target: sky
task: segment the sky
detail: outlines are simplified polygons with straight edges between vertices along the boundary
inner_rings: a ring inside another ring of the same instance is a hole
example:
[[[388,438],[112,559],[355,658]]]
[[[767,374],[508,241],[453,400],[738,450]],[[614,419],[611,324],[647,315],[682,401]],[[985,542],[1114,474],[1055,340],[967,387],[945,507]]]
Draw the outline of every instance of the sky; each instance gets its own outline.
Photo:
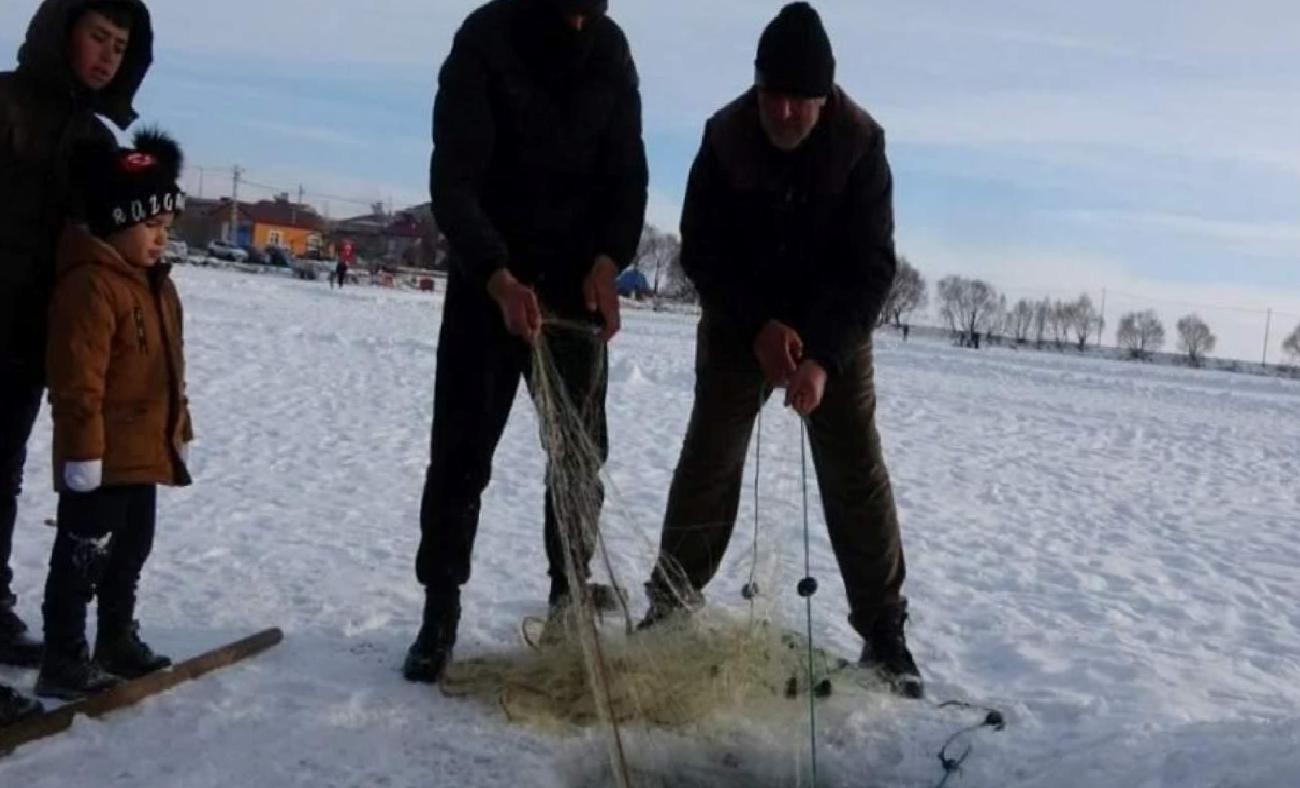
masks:
[[[1096,0],[1084,4],[1035,0],[821,1],[820,8],[836,50],[839,83],[885,127],[895,176],[899,250],[932,282],[949,274],[986,277],[1010,298],[1104,298],[1111,331],[1125,311],[1154,307],[1168,323],[1197,311],[1219,335],[1218,356],[1260,360],[1271,310],[1269,357],[1278,361],[1282,338],[1300,323],[1300,50],[1300,5],[1290,0]],[[474,0],[223,0],[154,0],[158,58],[137,104],[144,118],[177,134],[192,164],[185,185],[192,194],[229,195],[233,164],[247,170],[241,197],[304,189],[308,200],[335,217],[365,213],[371,201],[401,206],[426,200],[430,120],[437,70]],[[677,225],[685,178],[707,117],[750,85],[757,37],[782,3],[777,0],[611,0],[611,12],[630,38],[642,78],[646,140],[652,167],[650,221],[671,230]],[[0,68],[9,67],[36,0],[6,0],[0,7]]]

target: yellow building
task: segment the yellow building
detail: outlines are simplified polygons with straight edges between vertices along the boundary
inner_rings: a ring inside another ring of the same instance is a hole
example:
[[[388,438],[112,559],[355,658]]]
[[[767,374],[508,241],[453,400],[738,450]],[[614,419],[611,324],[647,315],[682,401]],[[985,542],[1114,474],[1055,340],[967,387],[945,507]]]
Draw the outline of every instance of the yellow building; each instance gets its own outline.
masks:
[[[180,235],[192,245],[205,245],[212,240],[225,240],[240,246],[264,249],[269,245],[287,249],[300,256],[324,249],[326,222],[311,206],[291,203],[285,194],[274,199],[251,203],[239,202],[233,210],[229,198],[214,200],[191,199],[182,218]],[[235,223],[232,231],[232,218]]]
[[[287,249],[296,255],[302,255],[321,250],[324,242],[325,221],[309,206],[291,203],[286,196],[274,200],[242,205],[240,213],[251,226],[252,245],[261,248],[272,246]]]

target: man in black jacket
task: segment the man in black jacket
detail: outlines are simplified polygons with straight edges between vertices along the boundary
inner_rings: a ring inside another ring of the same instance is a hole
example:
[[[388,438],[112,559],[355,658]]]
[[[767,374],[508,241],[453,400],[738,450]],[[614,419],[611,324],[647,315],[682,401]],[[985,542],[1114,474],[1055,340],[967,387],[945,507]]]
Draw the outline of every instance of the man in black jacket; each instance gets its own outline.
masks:
[[[696,398],[667,507],[659,562],[649,588],[652,605],[643,626],[651,626],[675,610],[700,603],[699,592],[715,574],[734,528],[747,447],[758,410],[775,388],[786,388],[785,401],[807,420],[831,541],[846,587],[853,625],[865,640],[862,664],[876,669],[899,693],[919,697],[924,689],[903,635],[907,604],[901,594],[905,571],[897,516],[876,426],[871,333],[896,271],[891,179],[881,128],[834,83],[834,57],[819,15],[806,3],[792,3],[765,30],[758,49],[756,86],[710,119],[689,178],[682,222],[682,265],[700,292],[704,307],[698,333]]]
[[[403,674],[415,681],[438,681],[449,660],[460,615],[460,587],[468,580],[482,492],[489,481],[493,454],[509,415],[521,377],[531,378],[534,344],[544,341],[570,401],[584,414],[585,428],[603,456],[608,450],[605,419],[606,343],[619,329],[619,309],[614,279],[634,256],[644,220],[648,184],[637,73],[624,34],[606,14],[606,0],[494,0],[472,14],[459,31],[441,71],[434,111],[431,186],[434,214],[452,249],[451,270],[439,344],[430,460],[423,494],[417,576],[427,591],[421,630],[407,656]],[[553,612],[571,600],[561,528],[589,532],[599,511],[581,513],[582,526],[557,521],[557,492],[548,483],[545,530]],[[585,574],[592,548],[578,539],[569,558]],[[577,480],[599,498],[599,478]]]
[[[95,116],[103,115],[123,130],[137,118],[131,104],[152,62],[152,31],[149,14],[141,0],[44,0],[32,19],[14,71],[0,73],[0,663],[23,665],[39,665],[43,649],[15,613],[10,558],[27,443],[38,413],[45,380],[44,371],[46,311],[53,288],[55,244],[66,220],[78,214],[78,198],[69,187],[69,163],[76,148],[83,143],[114,144],[113,136]],[[39,708],[0,686],[0,723]]]

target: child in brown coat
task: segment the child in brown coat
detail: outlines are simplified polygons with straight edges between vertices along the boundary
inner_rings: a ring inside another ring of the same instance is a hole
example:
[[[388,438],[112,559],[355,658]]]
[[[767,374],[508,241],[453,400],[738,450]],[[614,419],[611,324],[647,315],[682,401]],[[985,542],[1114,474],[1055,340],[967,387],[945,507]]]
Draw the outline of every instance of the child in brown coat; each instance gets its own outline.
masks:
[[[44,697],[73,699],[110,687],[120,678],[135,678],[171,664],[141,641],[134,616],[137,584],[155,535],[156,485],[185,486],[191,482],[185,459],[192,435],[185,391],[181,304],[167,265],[160,263],[175,216],[183,209],[184,197],[177,184],[182,158],[177,144],[158,132],[137,133],[133,150],[104,149],[81,153],[75,166],[86,195],[87,227],[68,226],[59,244],[57,285],[50,313],[47,362],[54,427],[54,475],[59,498],[58,527],[45,591],[44,612],[46,650],[35,692]],[[98,627],[93,661],[84,635],[87,604],[98,593]]]

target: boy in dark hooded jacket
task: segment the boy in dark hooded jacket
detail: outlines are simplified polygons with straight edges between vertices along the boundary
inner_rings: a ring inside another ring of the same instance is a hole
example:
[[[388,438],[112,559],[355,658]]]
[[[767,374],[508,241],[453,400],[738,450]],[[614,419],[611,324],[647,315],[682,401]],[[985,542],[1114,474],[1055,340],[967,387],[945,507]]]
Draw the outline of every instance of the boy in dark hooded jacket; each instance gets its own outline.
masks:
[[[26,624],[15,615],[9,563],[27,443],[37,415],[45,383],[44,361],[47,306],[53,289],[55,243],[66,220],[79,214],[79,198],[69,184],[69,163],[73,149],[87,142],[114,144],[112,135],[96,116],[101,114],[123,130],[137,118],[131,104],[152,62],[153,35],[149,12],[141,0],[45,0],[33,16],[14,71],[0,73],[0,663],[34,667],[42,658],[42,645],[28,636]],[[0,725],[39,711],[39,706],[0,685]]]

